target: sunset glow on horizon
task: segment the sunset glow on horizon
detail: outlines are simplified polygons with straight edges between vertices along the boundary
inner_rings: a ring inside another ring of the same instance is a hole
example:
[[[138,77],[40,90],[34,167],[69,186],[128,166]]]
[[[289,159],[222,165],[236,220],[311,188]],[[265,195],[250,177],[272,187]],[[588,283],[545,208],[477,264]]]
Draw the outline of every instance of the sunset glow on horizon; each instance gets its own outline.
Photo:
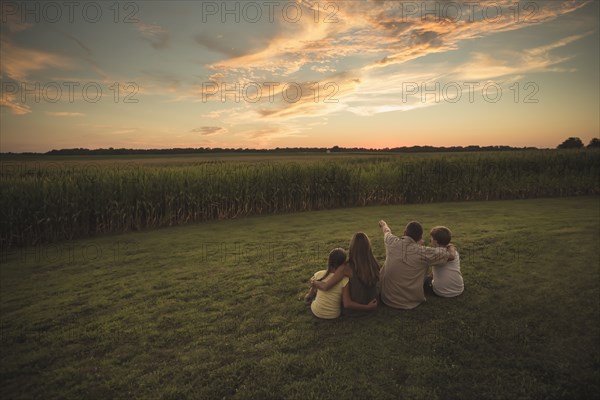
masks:
[[[468,2],[426,1],[260,1],[2,2],[0,64],[2,78],[0,152],[41,152],[64,148],[169,148],[210,147],[233,148],[320,147],[331,146],[377,148],[423,145],[438,146],[499,145],[553,148],[570,136],[579,136],[585,144],[600,133],[599,2],[586,0],[552,1],[501,0]]]

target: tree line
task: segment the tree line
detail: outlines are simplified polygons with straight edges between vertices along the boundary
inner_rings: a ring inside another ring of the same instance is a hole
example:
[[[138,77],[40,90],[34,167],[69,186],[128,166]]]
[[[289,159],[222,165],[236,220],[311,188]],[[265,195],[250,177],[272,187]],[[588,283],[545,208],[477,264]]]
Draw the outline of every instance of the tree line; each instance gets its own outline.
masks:
[[[375,153],[426,153],[479,152],[515,151],[526,150],[538,150],[537,147],[486,146],[475,145],[465,146],[436,147],[432,146],[409,146],[378,149],[359,147],[342,147],[337,145],[332,147],[291,147],[267,149],[237,148],[210,148],[206,147],[192,148],[142,149],[124,148],[109,148],[89,149],[85,148],[55,149],[44,153],[26,152],[17,154],[29,155],[61,155],[65,156],[72,155],[165,155],[188,154],[221,153]],[[594,137],[586,147],[579,137],[570,137],[556,147],[560,149],[600,148],[600,139]],[[16,154],[9,152],[0,154]]]
[[[506,151],[529,150],[535,150],[538,148],[532,147],[486,146],[457,146],[445,147],[423,146],[399,147],[378,149],[359,147],[343,147],[339,146],[327,147],[279,147],[271,149],[236,148],[208,148],[203,147],[197,148],[140,149],[126,148],[109,148],[89,149],[85,148],[57,149],[52,150],[45,153],[19,153],[30,155],[161,155],[184,154],[225,153],[375,153],[400,153],[457,152],[489,152]],[[15,154],[10,152],[5,154]]]

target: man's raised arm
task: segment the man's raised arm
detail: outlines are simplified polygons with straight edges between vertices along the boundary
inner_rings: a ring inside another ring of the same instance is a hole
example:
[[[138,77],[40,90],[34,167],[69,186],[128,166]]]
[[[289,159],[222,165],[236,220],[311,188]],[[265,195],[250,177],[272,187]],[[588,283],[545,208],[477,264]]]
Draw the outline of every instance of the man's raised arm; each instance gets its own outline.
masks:
[[[379,225],[382,229],[384,235],[389,232],[390,234],[391,232],[391,230],[387,224],[384,220],[380,220],[379,223]]]

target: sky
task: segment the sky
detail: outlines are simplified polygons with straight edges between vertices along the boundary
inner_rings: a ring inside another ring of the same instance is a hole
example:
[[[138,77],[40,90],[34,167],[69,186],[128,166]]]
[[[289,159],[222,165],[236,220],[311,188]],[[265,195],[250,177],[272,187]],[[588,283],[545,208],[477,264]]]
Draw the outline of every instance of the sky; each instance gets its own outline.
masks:
[[[0,107],[0,152],[41,152],[64,148],[162,148],[187,147],[258,148],[293,147],[354,147],[377,148],[423,145],[439,146],[500,145],[553,148],[572,135],[587,143],[600,133],[599,38],[599,2],[586,0],[550,1],[397,1],[376,0],[314,1],[155,1],[1,2],[0,54],[1,90]]]

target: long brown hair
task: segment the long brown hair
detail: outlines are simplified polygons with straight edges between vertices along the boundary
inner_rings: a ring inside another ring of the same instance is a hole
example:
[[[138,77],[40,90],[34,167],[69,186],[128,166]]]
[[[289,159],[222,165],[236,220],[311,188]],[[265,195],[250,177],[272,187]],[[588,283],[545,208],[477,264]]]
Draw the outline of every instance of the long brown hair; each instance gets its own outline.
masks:
[[[352,272],[361,282],[367,286],[374,286],[379,280],[379,265],[373,254],[369,238],[364,232],[357,232],[352,237],[349,248],[349,264],[352,270]]]

